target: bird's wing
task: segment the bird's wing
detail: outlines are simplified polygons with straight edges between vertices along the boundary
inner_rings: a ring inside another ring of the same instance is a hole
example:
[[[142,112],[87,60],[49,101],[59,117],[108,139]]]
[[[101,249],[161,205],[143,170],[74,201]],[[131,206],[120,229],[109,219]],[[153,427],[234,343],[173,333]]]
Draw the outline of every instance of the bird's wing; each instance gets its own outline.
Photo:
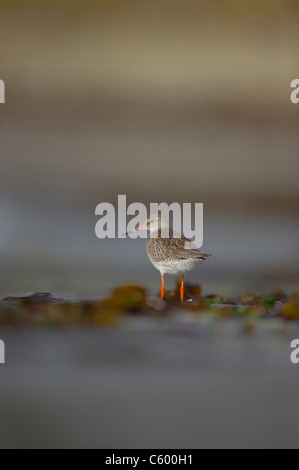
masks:
[[[151,254],[153,257],[157,256],[158,261],[163,253],[169,258],[178,259],[198,259],[205,260],[211,254],[204,254],[199,251],[197,247],[194,246],[190,240],[183,236],[180,236],[180,238],[174,238],[172,235],[170,238],[156,239],[150,239],[147,243],[151,244],[153,240],[154,249]],[[186,244],[187,247],[191,246],[191,248],[185,248]]]
[[[177,232],[173,232],[173,235],[179,235],[179,237],[174,238],[170,238],[171,244],[177,245],[176,246],[176,251],[180,258],[184,259],[185,258],[192,258],[201,259],[205,260],[208,257],[212,255],[210,254],[205,254],[201,253],[199,249],[186,237],[182,234],[178,234]]]

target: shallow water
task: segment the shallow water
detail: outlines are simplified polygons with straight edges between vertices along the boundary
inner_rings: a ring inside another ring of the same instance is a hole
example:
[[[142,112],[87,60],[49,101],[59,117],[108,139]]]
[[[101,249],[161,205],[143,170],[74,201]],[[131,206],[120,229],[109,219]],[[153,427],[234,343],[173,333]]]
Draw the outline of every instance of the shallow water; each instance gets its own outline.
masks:
[[[16,205],[2,201],[0,249],[1,262],[0,279],[0,296],[19,295],[34,291],[49,291],[67,298],[96,297],[105,295],[118,284],[135,283],[144,285],[152,293],[158,292],[160,285],[159,273],[148,260],[145,249],[145,240],[118,239],[110,240],[100,240],[95,237],[94,228],[97,220],[91,207],[89,214],[87,210],[57,211],[57,207],[43,211],[26,205]],[[222,295],[229,295],[252,289],[269,291],[278,286],[290,291],[296,289],[299,283],[298,260],[298,246],[299,224],[297,218],[287,214],[279,218],[279,225],[275,215],[259,214],[252,215],[239,213],[208,216],[204,220],[204,241],[203,248],[214,255],[186,276],[187,281],[201,284],[205,294],[214,293]],[[175,283],[174,277],[166,276],[166,288],[172,288]]]
[[[0,367],[0,447],[27,447],[186,448],[297,447],[298,402],[299,384],[298,367],[290,362],[290,341],[299,336],[298,324],[271,318],[259,321],[255,329],[247,329],[241,320],[214,320],[204,315],[196,316],[178,310],[168,317],[128,317],[115,328],[58,327],[38,328],[1,326],[0,335],[6,346],[6,364]],[[47,291],[67,299],[83,299],[104,297],[115,285],[133,282],[144,285],[152,295],[159,290],[159,274],[146,258],[144,240],[97,240],[94,234],[95,217],[81,211],[57,212],[57,208],[45,212],[25,206],[2,203],[3,224],[0,241],[1,268],[0,277],[0,296],[21,295],[28,291]],[[298,288],[297,249],[298,222],[291,216],[283,215],[278,226],[276,217],[240,215],[240,219],[227,216],[208,217],[204,234],[204,248],[214,253],[212,258],[187,275],[187,280],[201,284],[205,295],[212,293],[227,295],[260,289],[265,295],[278,286],[290,292]],[[167,287],[173,287],[175,280],[167,276]]]
[[[84,328],[62,329],[2,329],[1,334],[7,346],[7,364],[0,369],[0,447],[59,447],[148,448],[285,447],[297,447],[298,401],[299,386],[298,367],[290,363],[290,339],[299,336],[298,325],[272,320],[260,323],[254,334],[244,336],[241,322],[235,321],[216,322],[209,318],[195,318],[178,312],[171,319],[129,318],[117,330]]]

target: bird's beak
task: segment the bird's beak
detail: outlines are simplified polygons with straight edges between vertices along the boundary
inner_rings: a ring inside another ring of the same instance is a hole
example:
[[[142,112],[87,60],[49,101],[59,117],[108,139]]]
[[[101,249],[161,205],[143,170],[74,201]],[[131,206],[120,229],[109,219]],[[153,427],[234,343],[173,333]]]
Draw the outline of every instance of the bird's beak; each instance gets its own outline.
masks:
[[[126,235],[136,232],[144,230],[147,230],[147,222],[145,223],[144,224],[129,232],[126,232]]]

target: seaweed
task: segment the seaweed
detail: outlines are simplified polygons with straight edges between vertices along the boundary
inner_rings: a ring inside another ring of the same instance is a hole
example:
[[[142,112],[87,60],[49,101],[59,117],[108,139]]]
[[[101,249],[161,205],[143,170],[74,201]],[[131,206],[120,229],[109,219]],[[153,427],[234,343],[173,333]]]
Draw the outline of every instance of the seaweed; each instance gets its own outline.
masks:
[[[186,284],[184,303],[180,302],[178,283],[174,290],[166,291],[163,301],[159,297],[149,295],[144,287],[137,285],[124,285],[116,287],[110,295],[103,299],[72,301],[55,296],[50,293],[36,292],[23,296],[5,297],[0,300],[0,324],[18,325],[20,324],[65,326],[70,325],[89,325],[115,327],[128,315],[169,316],[178,311],[199,315],[209,313],[220,319],[227,318],[241,318],[246,320],[246,333],[252,330],[254,322],[261,318],[268,318],[279,317],[289,321],[299,321],[299,294],[296,292],[289,296],[281,290],[277,289],[268,296],[257,294],[224,298],[216,294],[203,295],[201,285]]]

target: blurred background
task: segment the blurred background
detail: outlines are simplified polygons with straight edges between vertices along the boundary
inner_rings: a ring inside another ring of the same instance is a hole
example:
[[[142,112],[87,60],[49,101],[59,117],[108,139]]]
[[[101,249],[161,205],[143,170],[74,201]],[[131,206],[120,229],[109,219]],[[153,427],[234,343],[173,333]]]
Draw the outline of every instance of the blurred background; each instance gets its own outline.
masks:
[[[98,295],[106,293],[115,282],[142,280],[153,290],[159,283],[159,275],[147,261],[143,240],[99,241],[94,234],[96,204],[104,201],[116,203],[118,194],[126,194],[128,202],[204,202],[204,249],[215,256],[189,276],[209,289],[227,292],[234,291],[234,281],[241,277],[245,287],[261,288],[274,277],[289,283],[298,281],[298,182],[298,109],[290,100],[290,81],[298,76],[298,2],[289,0],[237,1],[133,1],[5,1],[1,0],[0,73],[6,84],[6,104],[1,107],[1,216],[0,249],[1,262],[0,293],[8,294],[44,289],[70,295]]]
[[[117,194],[127,194],[127,202],[204,202],[204,250],[215,255],[186,278],[201,284],[205,292],[226,295],[255,290],[267,292],[278,285],[290,292],[299,286],[298,214],[299,200],[298,180],[299,160],[298,107],[290,102],[290,81],[298,76],[298,45],[299,5],[297,0],[210,1],[206,0],[126,0],[62,0],[42,1],[0,0],[0,77],[6,83],[6,103],[0,106],[0,295],[18,295],[30,291],[49,291],[67,298],[100,297],[119,283],[139,282],[153,294],[159,290],[159,274],[147,259],[143,240],[98,240],[95,235],[95,207],[101,202],[117,203]],[[63,375],[61,388],[82,383],[86,371],[68,382],[57,364],[52,372],[35,375],[41,396],[50,387],[58,404],[61,390],[53,389],[57,371]],[[5,392],[22,390],[26,380],[15,372],[27,368],[17,361],[22,347],[13,335],[16,366]],[[204,380],[208,397],[213,383],[230,394],[225,382],[213,382],[213,377],[192,382],[198,364],[192,365],[188,384],[198,390]],[[39,371],[52,343],[34,336],[33,348],[40,356]],[[242,361],[230,369],[232,356],[228,349],[227,363],[221,365],[221,374],[230,370],[237,385]],[[28,435],[26,443],[46,442],[50,431],[44,423],[44,434]],[[112,430],[104,445],[134,445],[134,441],[122,440],[122,433],[114,440]],[[239,407],[253,375],[245,367],[243,391],[238,388]],[[119,375],[111,378],[106,370],[108,404],[111,391],[119,387]],[[69,351],[57,337],[61,360],[69,371]],[[5,445],[22,440],[22,432],[12,431]],[[9,423],[9,411],[18,409],[11,398],[5,408]],[[156,378],[163,389],[165,404],[170,386]],[[176,439],[163,441],[170,446],[182,442],[179,433]],[[130,361],[140,346],[126,349]],[[250,422],[248,430],[258,428],[265,435],[260,423]],[[91,400],[92,378],[84,396]],[[210,439],[201,441],[213,447],[213,433],[210,429]],[[21,414],[24,424],[29,414],[27,407]],[[255,408],[260,406],[260,394],[256,391]],[[240,436],[240,426],[235,424],[235,437]],[[277,432],[269,444],[280,441]],[[152,409],[152,396],[148,396],[148,409]],[[275,355],[264,361],[268,368]],[[135,394],[139,375],[134,374]],[[79,432],[76,443],[85,442]],[[173,286],[173,279],[167,278],[168,288]],[[22,336],[23,347],[30,341]],[[176,364],[177,352],[171,361]]]

